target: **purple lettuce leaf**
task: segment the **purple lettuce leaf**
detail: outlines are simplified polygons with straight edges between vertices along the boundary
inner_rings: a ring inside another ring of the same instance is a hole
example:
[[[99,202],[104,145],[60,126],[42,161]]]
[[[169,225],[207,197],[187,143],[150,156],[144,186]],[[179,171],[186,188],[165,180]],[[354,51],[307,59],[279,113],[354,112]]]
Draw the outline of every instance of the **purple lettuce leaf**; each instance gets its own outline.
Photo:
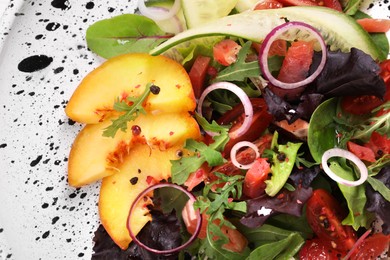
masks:
[[[289,191],[284,189],[275,196],[271,197],[265,194],[257,198],[252,199],[247,201],[247,214],[239,220],[245,226],[252,228],[258,227],[264,224],[265,221],[271,216],[278,213],[284,213],[296,216],[301,216],[303,207],[307,200],[311,197],[312,193],[312,188],[298,188],[293,191]],[[260,210],[265,208],[271,210],[270,214],[262,214]]]

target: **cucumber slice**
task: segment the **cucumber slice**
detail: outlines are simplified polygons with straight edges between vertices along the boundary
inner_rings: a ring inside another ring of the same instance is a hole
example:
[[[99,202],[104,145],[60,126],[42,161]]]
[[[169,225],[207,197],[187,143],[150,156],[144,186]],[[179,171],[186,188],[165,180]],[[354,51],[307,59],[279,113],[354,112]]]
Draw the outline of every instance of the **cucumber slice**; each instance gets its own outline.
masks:
[[[218,19],[227,16],[234,8],[238,0],[181,0],[181,4],[184,14],[188,28],[193,28],[201,26],[201,25]]]
[[[257,42],[261,42],[270,31],[275,27],[283,23],[287,20],[292,21],[300,21],[311,25],[319,30],[325,41],[331,48],[331,50],[339,50],[347,52],[353,47],[357,48],[372,56],[376,60],[382,60],[386,59],[377,47],[368,33],[359,26],[353,18],[337,11],[324,7],[295,6],[286,8],[252,11],[248,11],[234,15],[228,16],[209,23],[201,27],[188,30],[170,39],[153,49],[149,54],[158,55],[175,46],[180,43],[196,38],[219,35],[234,36]]]

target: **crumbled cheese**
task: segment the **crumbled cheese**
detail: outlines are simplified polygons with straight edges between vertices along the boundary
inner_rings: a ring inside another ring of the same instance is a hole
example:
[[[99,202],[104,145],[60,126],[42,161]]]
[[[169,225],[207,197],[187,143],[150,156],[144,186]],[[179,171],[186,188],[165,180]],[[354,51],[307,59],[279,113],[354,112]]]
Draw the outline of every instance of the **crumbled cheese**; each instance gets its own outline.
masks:
[[[262,206],[259,210],[257,210],[258,217],[259,216],[267,216],[271,214],[272,210],[273,209],[266,208]]]

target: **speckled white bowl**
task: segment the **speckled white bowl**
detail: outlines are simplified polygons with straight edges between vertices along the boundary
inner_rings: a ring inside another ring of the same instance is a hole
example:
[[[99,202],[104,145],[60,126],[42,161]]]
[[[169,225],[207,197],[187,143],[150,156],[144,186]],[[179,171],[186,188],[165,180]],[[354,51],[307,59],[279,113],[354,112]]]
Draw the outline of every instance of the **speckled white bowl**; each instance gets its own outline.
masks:
[[[31,0],[27,1],[12,0],[0,21],[0,253],[0,259],[90,259],[93,245],[92,236],[98,225],[97,202],[100,183],[77,189],[69,187],[67,183],[67,160],[70,147],[81,125],[69,121],[64,112],[64,107],[79,82],[87,73],[100,64],[102,60],[88,50],[84,38],[87,27],[95,21],[124,13],[133,13],[136,5],[135,0],[48,0]],[[35,55],[45,55],[53,59],[46,68],[35,72],[27,73],[18,70],[18,64],[26,58]],[[379,18],[390,18],[390,3],[386,0],[363,4],[362,9]]]

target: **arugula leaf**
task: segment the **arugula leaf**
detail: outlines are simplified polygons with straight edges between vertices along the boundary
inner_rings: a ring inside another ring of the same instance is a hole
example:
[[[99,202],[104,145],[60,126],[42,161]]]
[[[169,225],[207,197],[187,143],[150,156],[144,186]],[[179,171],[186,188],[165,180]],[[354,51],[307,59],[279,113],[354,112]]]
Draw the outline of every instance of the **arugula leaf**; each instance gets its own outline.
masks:
[[[133,97],[129,96],[124,100],[120,100],[118,98],[113,107],[115,111],[122,112],[126,112],[117,118],[112,120],[112,124],[104,129],[103,136],[115,138],[116,133],[119,129],[125,133],[127,129],[127,124],[128,122],[136,119],[141,113],[146,115],[146,112],[142,105],[145,100],[151,92],[151,87],[154,86],[150,83],[148,83],[143,93],[138,97]]]
[[[86,38],[88,48],[102,57],[107,59],[118,55],[132,52],[133,53],[147,53],[155,47],[173,36],[162,31],[154,21],[144,16],[133,14],[124,14],[108,19],[98,21],[93,24],[87,29]]]
[[[281,240],[266,244],[256,248],[252,251],[247,260],[268,259],[289,259],[293,258],[295,254],[297,254],[302,246],[306,241],[297,233],[290,233],[287,237]]]

